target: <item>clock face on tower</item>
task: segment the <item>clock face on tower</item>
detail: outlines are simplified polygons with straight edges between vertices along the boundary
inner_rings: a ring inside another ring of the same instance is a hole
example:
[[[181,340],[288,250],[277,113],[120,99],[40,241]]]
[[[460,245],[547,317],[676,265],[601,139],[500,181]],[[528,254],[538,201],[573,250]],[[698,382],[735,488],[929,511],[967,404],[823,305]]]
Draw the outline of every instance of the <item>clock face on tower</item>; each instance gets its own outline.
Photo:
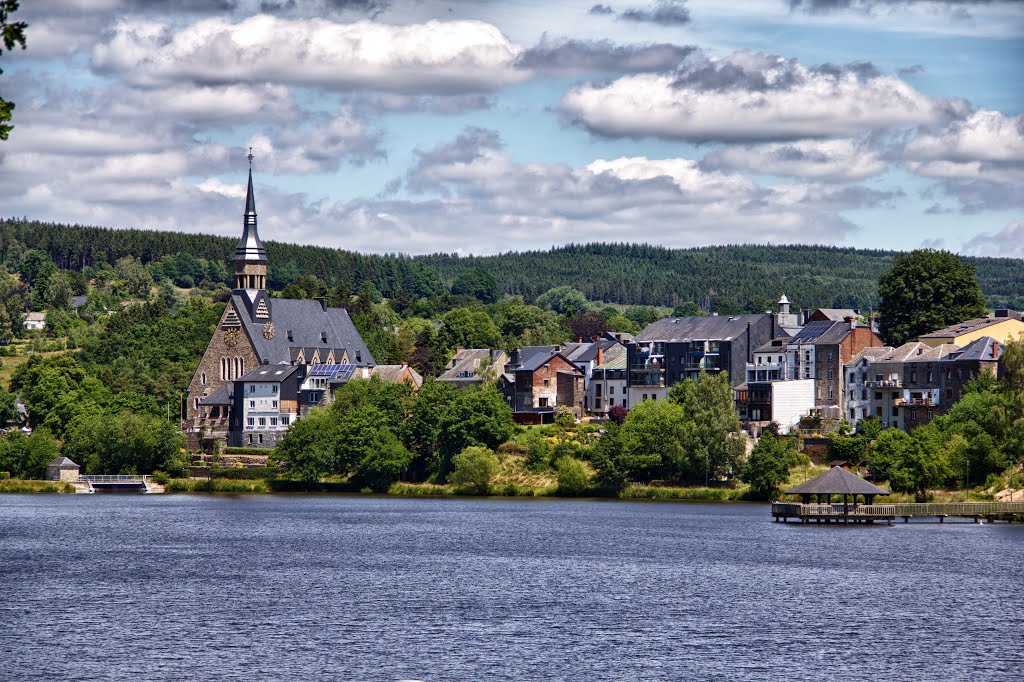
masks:
[[[273,323],[269,322],[264,325],[263,335],[265,339],[270,340],[274,338],[275,333],[275,329]]]
[[[240,330],[236,329],[230,329],[224,332],[224,338],[225,344],[229,347],[236,347],[240,339]]]

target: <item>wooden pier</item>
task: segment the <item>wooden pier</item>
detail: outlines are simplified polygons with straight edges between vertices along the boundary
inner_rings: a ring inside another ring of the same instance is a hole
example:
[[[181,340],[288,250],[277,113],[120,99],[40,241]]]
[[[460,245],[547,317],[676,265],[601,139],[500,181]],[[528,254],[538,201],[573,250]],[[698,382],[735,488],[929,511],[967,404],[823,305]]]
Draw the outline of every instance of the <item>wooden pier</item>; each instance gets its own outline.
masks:
[[[940,523],[947,518],[960,518],[973,519],[976,523],[1002,521],[1024,520],[1024,502],[983,502],[937,503],[870,504],[814,503],[807,504],[782,502],[772,502],[772,515],[776,522],[787,522],[791,519],[803,523],[869,523],[882,522],[890,524],[901,518],[906,524],[913,518],[937,518]]]

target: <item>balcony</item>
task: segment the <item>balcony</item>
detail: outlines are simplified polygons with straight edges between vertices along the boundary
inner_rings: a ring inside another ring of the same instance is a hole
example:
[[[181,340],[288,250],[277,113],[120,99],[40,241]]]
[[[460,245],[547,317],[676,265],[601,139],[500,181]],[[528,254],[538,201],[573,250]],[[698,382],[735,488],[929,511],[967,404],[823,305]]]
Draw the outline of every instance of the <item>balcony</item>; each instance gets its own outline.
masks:
[[[902,388],[903,384],[900,379],[887,379],[889,380],[875,381],[869,381],[866,385],[872,388]]]
[[[893,404],[897,406],[908,407],[936,407],[939,405],[939,401],[934,399],[897,399]]]

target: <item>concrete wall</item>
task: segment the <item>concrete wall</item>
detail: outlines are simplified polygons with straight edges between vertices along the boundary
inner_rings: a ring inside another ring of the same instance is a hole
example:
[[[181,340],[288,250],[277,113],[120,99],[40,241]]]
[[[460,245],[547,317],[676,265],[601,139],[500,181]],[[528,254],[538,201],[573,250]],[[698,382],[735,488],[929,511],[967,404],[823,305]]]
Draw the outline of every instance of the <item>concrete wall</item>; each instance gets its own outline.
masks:
[[[812,378],[788,381],[778,381],[772,383],[772,420],[778,423],[782,432],[786,433],[797,425],[801,417],[806,415],[815,405],[815,382]]]

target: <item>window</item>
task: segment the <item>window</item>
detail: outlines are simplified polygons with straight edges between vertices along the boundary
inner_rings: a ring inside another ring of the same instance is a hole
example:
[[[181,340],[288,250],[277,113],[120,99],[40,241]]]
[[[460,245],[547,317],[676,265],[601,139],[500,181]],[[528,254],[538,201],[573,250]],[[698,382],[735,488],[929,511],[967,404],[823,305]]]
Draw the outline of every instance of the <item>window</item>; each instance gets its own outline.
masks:
[[[647,400],[648,398],[648,394],[643,394],[642,396],[642,400]]]
[[[880,418],[882,417],[882,407],[877,405],[876,410],[876,416]]]
[[[278,386],[275,384],[273,385],[272,386],[272,394],[277,394],[278,390]]]
[[[613,398],[609,398],[609,406],[614,406],[615,404],[615,399]]]
[[[611,384],[608,388],[608,395],[614,395],[615,393],[615,386]]]
[[[316,403],[320,401],[320,393],[318,392],[312,392],[310,395],[310,401],[314,403]]]
[[[831,350],[828,354],[828,361],[831,362],[834,360],[834,354]]]
[[[273,426],[277,426],[278,424],[278,418],[276,417],[271,417],[270,420],[270,425]]]
[[[877,400],[882,400],[883,398],[882,392],[878,391],[876,391],[874,395],[874,399]]]
[[[260,417],[259,420],[259,426],[264,428],[267,424],[267,418],[265,417]]]
[[[927,374],[927,380],[929,384],[933,383],[933,373],[930,369]]]
[[[830,381],[831,380],[833,379],[833,368],[829,368],[828,370],[827,377]]]
[[[543,397],[538,399],[538,407],[543,408],[549,407],[548,406],[548,399],[547,397]]]
[[[247,387],[249,388],[249,393],[254,393],[256,388],[257,387],[253,384],[251,384]]]
[[[199,408],[199,401],[200,399],[198,397],[194,399],[194,408],[197,409]]]
[[[254,400],[250,400],[249,403],[249,407],[250,409],[254,409],[255,407],[255,402]]]
[[[856,412],[855,408],[850,408],[850,410],[849,411],[851,420],[856,418],[855,413]]]
[[[248,417],[247,420],[247,426],[252,427],[255,425],[255,421],[253,417]]]
[[[912,383],[916,383],[917,381],[917,375],[916,371],[912,371],[911,373],[911,377],[910,379]]]
[[[655,394],[651,394],[651,399],[652,401],[657,400],[657,395]]]
[[[600,397],[602,394],[602,384],[600,383],[595,383],[595,396]]]
[[[286,426],[290,425],[290,416],[284,416],[284,415],[280,417],[280,421],[281,425]]]
[[[546,378],[544,379],[543,380],[543,385],[544,387],[548,387],[550,384],[550,380]]]
[[[829,401],[833,400],[833,388],[829,386],[828,391],[828,399]]]
[[[952,390],[951,388],[947,388],[946,391],[946,398],[948,399],[952,399]]]
[[[205,372],[201,372],[201,384],[206,386],[207,382],[207,376]]]
[[[850,375],[849,382],[851,383],[855,383],[856,379],[855,378],[855,374],[851,373]]]
[[[892,415],[893,417],[897,417],[898,415],[898,407],[894,405],[892,408]]]
[[[601,408],[601,398],[597,397],[596,397],[594,401],[594,409],[596,410],[600,410]]]
[[[272,403],[272,408],[274,408],[274,409],[278,408],[278,402],[277,400],[273,400]]]

